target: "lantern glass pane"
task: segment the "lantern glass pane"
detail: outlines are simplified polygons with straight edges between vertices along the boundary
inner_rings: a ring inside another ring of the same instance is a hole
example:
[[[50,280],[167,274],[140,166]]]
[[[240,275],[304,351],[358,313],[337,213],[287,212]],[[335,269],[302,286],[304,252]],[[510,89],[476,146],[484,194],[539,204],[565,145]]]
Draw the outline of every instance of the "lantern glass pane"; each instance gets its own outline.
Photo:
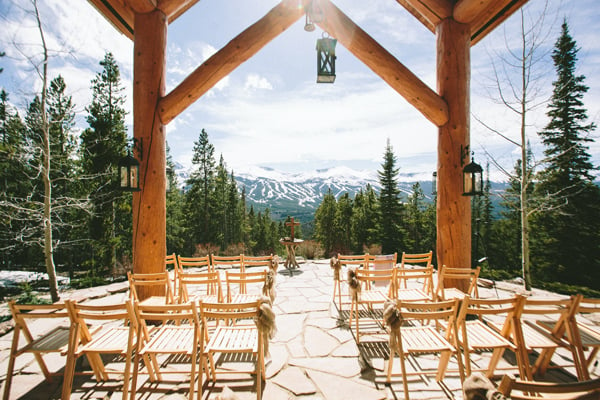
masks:
[[[139,187],[138,174],[138,167],[136,166],[131,166],[130,169],[130,175],[129,184],[131,188],[137,188]]]
[[[128,167],[126,166],[121,166],[120,169],[120,186],[121,188],[125,188],[129,187],[128,180],[129,175],[128,172]]]
[[[467,195],[470,195],[473,191],[473,185],[471,173],[467,172],[463,172],[463,193]]]

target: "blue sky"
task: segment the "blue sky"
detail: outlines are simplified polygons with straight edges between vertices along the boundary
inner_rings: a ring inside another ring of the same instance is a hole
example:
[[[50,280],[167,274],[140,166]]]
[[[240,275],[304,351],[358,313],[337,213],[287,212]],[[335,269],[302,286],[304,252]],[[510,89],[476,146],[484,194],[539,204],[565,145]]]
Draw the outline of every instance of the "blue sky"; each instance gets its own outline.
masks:
[[[337,47],[337,77],[334,85],[316,84],[316,40],[323,34],[320,30],[310,33],[304,31],[302,18],[228,76],[167,126],[167,138],[173,158],[184,165],[191,165],[192,149],[201,129],[206,129],[219,157],[222,153],[229,168],[239,174],[250,166],[259,165],[294,172],[344,165],[359,169],[376,169],[380,167],[387,138],[391,141],[402,173],[417,172],[429,177],[436,166],[437,128],[342,46]],[[120,65],[128,99],[127,108],[131,111],[132,42],[120,34],[85,0],[52,1],[39,0],[42,19],[51,51],[50,76],[62,74],[81,114],[91,99],[89,87],[105,51],[112,51]],[[171,89],[208,57],[273,8],[278,0],[203,0],[169,26],[167,60],[167,90]],[[549,56],[563,18],[569,22],[571,33],[580,47],[578,73],[584,74],[590,90],[585,98],[590,121],[600,122],[600,49],[599,34],[600,4],[595,0],[551,0],[543,31],[547,36],[537,53],[543,58],[535,66],[539,94],[534,99],[540,105],[529,114],[529,137],[537,155],[542,151],[535,133],[546,124],[545,102],[550,94],[554,72]],[[336,0],[335,4],[435,91],[435,37],[395,1],[379,0],[366,3],[361,0]],[[0,62],[5,71],[0,75],[0,85],[7,89],[14,105],[22,109],[41,85],[29,58],[40,56],[39,37],[30,15],[30,3],[19,0],[0,0],[0,11],[3,28],[0,32],[0,49],[8,54]],[[518,118],[489,96],[497,97],[493,84],[492,59],[507,55],[506,44],[517,50],[520,14],[518,13],[472,49],[471,113],[515,140],[519,137]],[[516,147],[486,129],[473,119],[471,123],[471,143],[478,162],[485,163],[486,151],[509,170],[520,153]],[[529,0],[525,15],[538,16],[545,5],[545,0]],[[589,148],[595,163],[600,163],[600,146],[595,143]],[[501,175],[492,166],[492,175],[501,179]],[[85,128],[82,118],[79,128]]]

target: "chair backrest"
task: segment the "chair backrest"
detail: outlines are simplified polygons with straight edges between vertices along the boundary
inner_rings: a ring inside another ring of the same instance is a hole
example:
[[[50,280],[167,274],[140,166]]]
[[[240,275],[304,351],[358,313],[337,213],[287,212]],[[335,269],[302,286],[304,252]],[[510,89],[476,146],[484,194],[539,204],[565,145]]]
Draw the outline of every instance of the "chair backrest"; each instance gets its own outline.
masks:
[[[448,285],[449,281],[462,281],[467,282],[467,289],[464,293],[472,297],[478,298],[477,279],[478,279],[481,267],[471,268],[463,268],[447,267],[446,265],[442,265],[439,269],[438,274],[438,284],[436,288],[436,297],[443,299],[445,299],[444,291],[449,287]]]
[[[127,275],[128,277],[130,293],[130,298],[136,301],[140,301],[139,293],[140,289],[149,292],[155,292],[160,297],[164,297],[165,304],[171,304],[175,302],[174,295],[174,291],[168,271],[165,271],[157,273],[133,273],[128,271]]]
[[[223,321],[235,321],[239,319],[252,319],[259,316],[261,300],[256,300],[245,303],[217,303],[200,301],[199,306],[201,319],[204,326],[209,326],[209,320]]]
[[[201,272],[205,270],[212,271],[212,266],[210,257],[211,256],[207,255],[202,257],[186,257],[178,256],[178,272],[185,272],[186,269],[193,268],[195,272]]]
[[[174,322],[178,325],[185,323],[195,326],[197,341],[200,336],[200,325],[199,310],[195,302],[189,302],[171,305],[145,305],[135,302],[134,307],[135,314],[138,321],[141,333],[138,337],[138,340],[147,341],[150,339],[150,329],[148,329],[149,321],[151,325],[156,325],[156,322],[160,322],[164,325]]]
[[[377,269],[371,268],[356,268],[356,276],[363,290],[371,290],[373,285],[379,287],[388,287],[388,297],[395,297],[396,290],[395,281],[395,268],[387,268],[385,269],[381,268]]]
[[[17,304],[13,299],[7,304],[10,310],[15,324],[15,334],[23,333],[28,343],[31,343],[35,338],[30,329],[30,325],[35,320],[58,319],[64,319],[64,321],[57,321],[57,325],[64,327],[69,327],[69,315],[65,303],[43,304]],[[48,333],[53,332],[52,335],[55,339],[51,344],[52,348],[49,348],[45,351],[61,351],[68,343],[68,329],[63,329],[62,332],[54,331],[53,326],[46,321],[41,322],[36,322],[36,325],[43,323],[45,328],[48,328]],[[62,338],[58,338],[54,336],[58,335]]]
[[[233,294],[237,291],[240,294],[248,294],[248,285],[252,285],[256,290],[253,291],[257,294],[261,294],[263,286],[265,285],[267,276],[267,270],[262,271],[248,272],[242,272],[226,271],[227,298],[230,302]]]
[[[167,270],[168,270],[170,266],[175,272],[178,268],[178,262],[177,255],[174,253],[165,256],[165,266]]]
[[[424,322],[428,324],[435,322],[437,327],[445,329],[444,338],[454,344],[455,331],[458,327],[457,318],[459,312],[460,302],[459,298],[434,302],[428,302],[398,301],[398,307],[402,321],[415,321],[421,324]],[[436,324],[441,321],[445,321],[445,324]]]
[[[211,255],[212,267],[213,269],[222,268],[226,269],[231,268],[238,268],[243,269],[243,254],[235,256],[220,256],[213,254]]]
[[[473,316],[495,327],[504,338],[509,338],[513,331],[514,325],[519,314],[521,296],[517,296],[505,298],[480,299],[471,297],[467,295],[461,300],[461,306],[458,318],[459,326],[471,316]]]
[[[243,270],[247,267],[263,267],[272,268],[272,264],[274,260],[272,254],[268,255],[262,256],[253,256],[243,255],[243,259],[242,270]]]
[[[78,330],[82,344],[85,344],[92,340],[92,332],[96,332],[94,328],[103,329],[110,329],[113,325],[109,323],[112,321],[119,321],[120,325],[130,327],[130,336],[137,331],[137,319],[134,311],[132,299],[129,299],[122,303],[112,304],[89,304],[68,300],[66,302],[67,307],[72,324],[76,326]],[[128,349],[122,349],[124,353]]]
[[[591,380],[567,383],[558,383],[544,382],[526,381],[520,380],[508,375],[504,375],[498,387],[499,392],[513,400],[529,400],[540,399],[541,395],[546,394],[550,394],[553,400],[596,400],[600,398],[600,378]]]
[[[188,302],[195,296],[216,296],[219,301],[223,301],[223,296],[222,292],[220,276],[218,271],[204,272],[187,272],[179,275],[179,290],[178,298],[180,303]]]
[[[430,251],[426,253],[409,253],[403,252],[401,259],[401,267],[405,268],[407,264],[410,266],[424,267],[426,268],[432,266],[432,257],[433,253],[434,252]]]
[[[367,255],[368,265],[376,269],[387,269],[396,267],[397,261],[397,252],[392,254],[380,255]]]
[[[341,265],[347,265],[345,266],[352,265],[363,266],[367,265],[368,255],[368,253],[364,254],[354,255],[343,255],[338,253],[337,258]]]
[[[430,263],[428,267],[410,268],[406,268],[401,264],[396,267],[396,288],[404,287],[408,287],[408,281],[422,281],[422,289],[429,297],[434,298],[433,268],[434,267]]]

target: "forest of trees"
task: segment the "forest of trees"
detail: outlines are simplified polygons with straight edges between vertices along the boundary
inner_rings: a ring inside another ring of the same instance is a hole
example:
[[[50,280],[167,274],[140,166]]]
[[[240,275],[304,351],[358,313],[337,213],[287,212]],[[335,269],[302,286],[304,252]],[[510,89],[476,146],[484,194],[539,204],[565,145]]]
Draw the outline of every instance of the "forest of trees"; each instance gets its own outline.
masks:
[[[76,107],[68,93],[66,80],[60,75],[52,79],[44,93],[46,124],[43,116],[40,96],[33,97],[23,115],[9,102],[9,94],[3,89],[0,94],[0,267],[5,270],[21,269],[42,270],[45,263],[44,244],[44,227],[51,223],[52,258],[57,270],[75,276],[82,272],[91,277],[122,276],[131,263],[132,231],[131,193],[119,191],[117,181],[117,165],[127,151],[128,141],[125,123],[124,95],[119,68],[112,54],[107,53],[100,63],[101,70],[91,82],[92,100],[85,110],[88,127],[77,136],[75,129]],[[228,171],[223,156],[216,162],[213,147],[205,130],[201,130],[198,141],[194,143],[193,172],[185,184],[186,191],[180,190],[169,154],[167,163],[170,167],[167,172],[171,190],[167,192],[167,252],[191,256],[212,253],[237,254],[270,254],[281,250],[278,239],[288,234],[283,221],[272,221],[268,209],[258,212],[246,207],[244,190],[237,187],[233,171]],[[45,193],[43,177],[45,153],[49,153],[49,191]],[[49,150],[44,150],[44,126],[48,126]],[[44,218],[45,209],[51,210],[51,218]],[[49,206],[45,206],[44,198],[50,198]]]
[[[585,286],[596,290],[600,289],[600,192],[591,172],[597,168],[591,163],[587,145],[591,140],[589,133],[595,129],[595,124],[587,122],[587,114],[583,102],[583,96],[589,88],[584,83],[585,77],[575,73],[578,49],[564,21],[552,55],[556,73],[552,97],[547,108],[548,124],[538,133],[545,147],[543,167],[527,186],[530,210],[536,210],[527,214],[531,253],[531,274],[533,283],[552,289],[560,289],[559,284]],[[435,203],[426,203],[421,189],[417,183],[407,199],[400,195],[397,185],[399,167],[388,142],[379,174],[382,189],[378,195],[368,186],[352,199],[346,194],[337,199],[330,193],[325,196],[315,215],[315,235],[323,244],[326,254],[353,252],[420,252],[435,251]],[[517,160],[507,191],[503,193],[499,211],[495,210],[491,199],[488,164],[483,196],[472,198],[472,266],[482,263],[484,276],[503,278],[516,277],[528,278],[522,267],[520,182],[522,160]],[[531,153],[526,161],[530,173]]]
[[[0,267],[5,270],[23,269],[43,269],[49,255],[60,272],[91,277],[122,276],[131,263],[132,231],[131,193],[118,191],[116,165],[126,153],[129,140],[125,123],[124,95],[118,64],[108,52],[100,63],[101,69],[91,82],[92,98],[85,110],[86,129],[79,133],[75,127],[76,111],[64,77],[54,77],[40,95],[32,97],[24,112],[13,106],[5,89],[0,92]],[[552,56],[556,72],[552,97],[547,108],[548,124],[538,133],[545,148],[543,168],[536,173],[527,188],[529,201],[541,211],[527,216],[528,234],[531,238],[531,274],[536,284],[558,282],[600,289],[600,192],[594,181],[587,144],[596,125],[588,122],[582,96],[588,91],[584,77],[575,73],[578,49],[564,22]],[[278,239],[290,235],[284,221],[273,221],[269,209],[257,212],[246,204],[245,188],[240,188],[222,156],[217,159],[207,131],[201,128],[193,149],[193,170],[187,182],[177,182],[172,161],[167,147],[167,174],[170,189],[167,193],[167,252],[184,255],[284,253]],[[346,193],[337,198],[329,190],[315,213],[314,221],[314,237],[326,258],[336,253],[361,253],[422,252],[436,249],[436,203],[428,201],[420,185],[415,183],[409,196],[401,195],[397,180],[400,167],[388,140],[379,173],[381,191],[367,185],[352,198]],[[472,199],[472,265],[483,259],[484,275],[499,277],[526,276],[522,270],[520,176],[523,160],[517,160],[508,190],[502,195],[501,209],[495,210],[491,199],[488,164],[484,195]],[[50,256],[44,246],[49,239],[52,243]],[[530,159],[525,159],[526,170],[531,172]],[[299,228],[295,237],[302,237]]]

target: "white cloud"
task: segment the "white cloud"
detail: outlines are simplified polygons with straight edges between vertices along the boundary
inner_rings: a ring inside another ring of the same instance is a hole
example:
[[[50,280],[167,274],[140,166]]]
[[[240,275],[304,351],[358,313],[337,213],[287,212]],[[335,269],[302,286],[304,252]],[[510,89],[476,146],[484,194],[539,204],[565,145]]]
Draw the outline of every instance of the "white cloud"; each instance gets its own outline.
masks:
[[[253,73],[254,74],[250,74],[246,77],[246,81],[244,87],[246,89],[259,89],[272,90],[273,88],[272,84],[265,78]]]

